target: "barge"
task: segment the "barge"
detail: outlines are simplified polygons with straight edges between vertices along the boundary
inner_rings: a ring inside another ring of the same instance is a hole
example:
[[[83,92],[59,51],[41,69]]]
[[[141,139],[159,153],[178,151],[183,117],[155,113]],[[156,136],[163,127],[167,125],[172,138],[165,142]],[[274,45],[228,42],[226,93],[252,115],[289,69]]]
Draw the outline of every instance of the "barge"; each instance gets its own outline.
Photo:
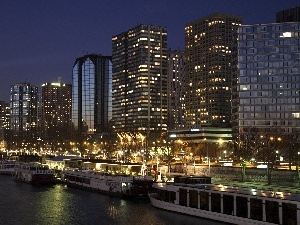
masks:
[[[107,173],[99,172],[91,170],[63,170],[62,173],[62,182],[69,186],[88,190],[95,191],[101,193],[120,197],[125,198],[149,198],[149,194],[152,188],[153,181],[151,176],[143,176],[135,175],[137,176],[129,175],[114,175]]]
[[[3,161],[0,161],[0,174],[3,174],[10,175],[14,174],[15,168],[15,167],[19,165],[19,163],[17,161],[13,160],[7,160]]]
[[[37,185],[52,184],[55,182],[54,175],[54,170],[49,169],[48,165],[43,164],[39,163],[20,163],[15,167],[13,176],[16,180]]]
[[[180,176],[174,178],[174,182],[166,183],[153,183],[154,192],[150,194],[150,199],[152,206],[162,209],[175,212],[224,222],[232,224],[244,224],[269,225],[273,224],[290,225],[295,225],[300,224],[300,194],[287,191],[279,191],[258,189],[255,187],[246,187],[219,185],[211,184],[211,177],[206,177]]]

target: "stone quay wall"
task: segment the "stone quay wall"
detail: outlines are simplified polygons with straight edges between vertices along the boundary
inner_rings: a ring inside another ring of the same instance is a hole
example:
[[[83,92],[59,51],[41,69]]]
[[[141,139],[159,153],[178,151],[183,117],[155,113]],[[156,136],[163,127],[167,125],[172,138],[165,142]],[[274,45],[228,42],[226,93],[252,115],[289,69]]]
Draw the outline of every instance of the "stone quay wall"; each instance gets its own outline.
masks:
[[[225,180],[238,181],[242,181],[242,173],[240,167],[218,166],[212,166],[208,167],[207,165],[198,165],[194,166],[192,165],[188,165],[185,167],[182,165],[172,165],[170,173],[175,173],[193,175],[202,175],[211,176],[212,178]],[[299,183],[298,174],[296,170],[274,169],[271,173],[271,182],[274,183],[291,185],[294,183]],[[246,172],[245,181],[256,182],[267,182],[267,169],[257,168],[246,168]],[[168,173],[168,166],[164,164],[160,169],[163,175]]]

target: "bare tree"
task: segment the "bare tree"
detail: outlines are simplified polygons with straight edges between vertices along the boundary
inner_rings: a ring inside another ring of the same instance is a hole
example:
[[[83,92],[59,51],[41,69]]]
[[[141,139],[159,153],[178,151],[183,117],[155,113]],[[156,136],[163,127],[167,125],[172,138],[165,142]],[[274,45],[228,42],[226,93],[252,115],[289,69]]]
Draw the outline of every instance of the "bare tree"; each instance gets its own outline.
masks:
[[[282,149],[283,144],[282,139],[282,135],[276,132],[262,132],[257,134],[257,138],[256,145],[258,160],[262,161],[262,162],[266,163],[267,167],[267,178],[268,184],[271,184],[271,179],[273,169],[274,170],[276,163],[277,160],[278,162],[278,154]]]
[[[281,140],[283,145],[282,152],[282,156],[284,157],[285,161],[287,161],[289,166],[289,170],[293,169],[292,168],[292,164],[295,163],[298,165],[298,153],[299,145],[298,138],[296,134],[284,134],[286,135],[282,135],[282,140]]]
[[[292,164],[294,164],[296,168],[299,185],[300,187],[300,180],[299,161],[300,160],[299,149],[300,145],[298,135],[293,133],[294,134],[286,134],[282,136],[282,147],[283,145],[282,151],[282,155],[284,158],[284,159],[288,161],[289,169],[290,170],[292,170]]]
[[[206,143],[204,142],[197,142],[195,143],[189,143],[190,149],[191,147],[191,152],[193,153],[194,157],[199,156],[201,162],[203,157],[204,158],[206,154]]]
[[[242,181],[245,182],[247,162],[248,163],[253,161],[251,160],[256,157],[257,152],[255,143],[257,138],[255,129],[251,129],[251,131],[246,133],[241,133],[236,139],[236,140],[231,143],[231,147],[233,150],[234,154],[236,158],[240,164],[241,168]]]

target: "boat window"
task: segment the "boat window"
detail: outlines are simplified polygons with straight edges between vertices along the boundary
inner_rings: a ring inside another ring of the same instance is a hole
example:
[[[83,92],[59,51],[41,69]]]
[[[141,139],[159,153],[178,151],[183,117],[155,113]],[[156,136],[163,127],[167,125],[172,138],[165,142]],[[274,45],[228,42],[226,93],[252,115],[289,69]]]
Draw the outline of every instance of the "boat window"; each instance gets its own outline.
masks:
[[[247,204],[248,202],[247,197],[242,197],[238,196],[236,197],[237,211],[237,216],[247,218],[248,216],[248,204]]]
[[[187,206],[187,190],[182,188],[180,188],[179,191],[179,205],[183,206]]]
[[[223,213],[229,215],[233,215],[234,205],[234,200],[233,196],[227,195],[223,195]]]
[[[200,191],[200,209],[205,210],[207,210],[208,212],[209,208],[209,194],[208,192]]]
[[[286,224],[300,224],[297,221],[297,204],[287,203],[283,202],[282,205],[282,214],[283,218],[282,219],[285,223]]]
[[[266,209],[266,221],[270,223],[279,224],[279,202],[271,201],[267,200],[265,201]]]
[[[192,208],[198,208],[198,191],[194,190],[190,190],[189,193],[189,206]]]
[[[211,193],[211,211],[221,213],[221,194],[217,193]]]
[[[258,220],[262,221],[263,219],[263,204],[262,199],[251,198],[250,201],[250,217],[251,219]]]

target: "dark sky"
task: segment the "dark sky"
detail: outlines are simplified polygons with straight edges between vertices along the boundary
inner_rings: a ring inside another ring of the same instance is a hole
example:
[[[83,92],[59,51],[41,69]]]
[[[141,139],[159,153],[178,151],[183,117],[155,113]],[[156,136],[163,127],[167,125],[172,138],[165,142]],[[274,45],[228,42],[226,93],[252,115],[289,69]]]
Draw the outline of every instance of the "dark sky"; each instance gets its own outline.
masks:
[[[268,23],[275,22],[276,12],[285,9],[300,6],[300,0],[0,0],[0,9],[0,100],[9,101],[10,86],[15,83],[27,81],[40,87],[42,83],[55,82],[60,75],[64,83],[71,83],[72,69],[75,59],[89,53],[97,53],[105,55],[111,55],[111,37],[129,29],[139,24],[150,24],[168,27],[168,48],[184,50],[184,24],[216,12],[228,13],[242,16],[245,24]]]

